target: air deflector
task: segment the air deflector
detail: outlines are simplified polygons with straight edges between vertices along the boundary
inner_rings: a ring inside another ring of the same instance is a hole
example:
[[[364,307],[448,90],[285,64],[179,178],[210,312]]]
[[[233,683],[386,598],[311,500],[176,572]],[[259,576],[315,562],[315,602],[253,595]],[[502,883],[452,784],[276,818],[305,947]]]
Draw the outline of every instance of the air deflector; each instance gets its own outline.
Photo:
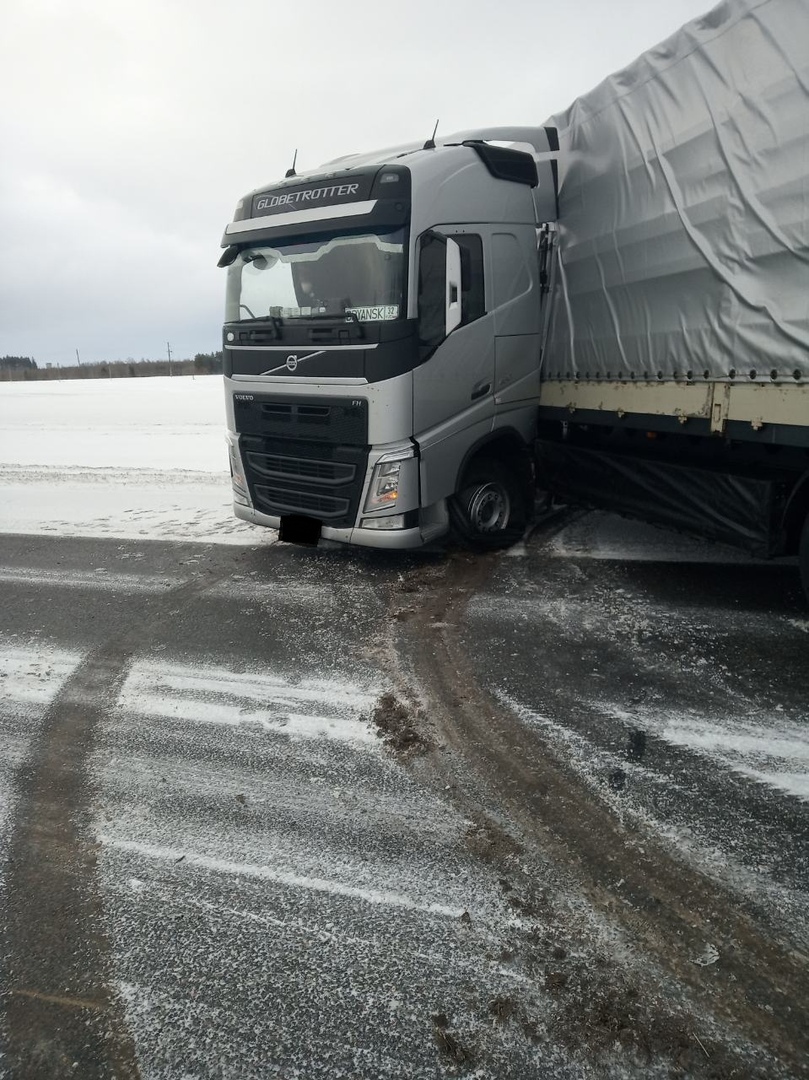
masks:
[[[533,188],[538,185],[538,174],[534,157],[529,153],[476,140],[467,140],[462,144],[475,150],[490,174],[496,178],[526,185]]]

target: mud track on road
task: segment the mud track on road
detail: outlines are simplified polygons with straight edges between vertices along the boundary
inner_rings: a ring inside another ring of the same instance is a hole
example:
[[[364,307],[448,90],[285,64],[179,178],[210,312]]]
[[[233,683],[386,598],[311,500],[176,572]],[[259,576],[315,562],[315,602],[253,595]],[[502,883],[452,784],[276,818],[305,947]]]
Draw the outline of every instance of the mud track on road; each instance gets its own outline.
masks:
[[[128,625],[122,633],[90,653],[67,680],[45,714],[39,736],[19,777],[17,802],[3,895],[7,917],[1,956],[7,973],[3,1004],[10,1076],[27,1080],[74,1076],[86,1080],[135,1080],[139,1076],[133,1041],[126,1027],[124,1009],[112,983],[110,943],[105,933],[92,823],[95,794],[88,775],[88,763],[101,722],[114,701],[135,653],[149,646],[164,615],[204,591],[227,573],[200,575],[147,602],[137,617],[125,614]]]
[[[409,767],[448,796],[472,823],[470,846],[502,869],[507,900],[518,912],[557,929],[559,934],[525,935],[523,945],[538,982],[550,995],[553,1035],[591,1053],[620,1043],[634,1062],[670,1060],[674,1075],[717,1077],[809,1076],[805,1004],[809,996],[806,960],[744,911],[731,892],[689,865],[628,815],[620,819],[536,731],[528,729],[481,686],[459,635],[468,599],[484,586],[499,558],[453,554],[445,562],[411,570],[390,595],[390,666],[398,665],[399,699],[409,702],[430,752],[407,760]],[[624,965],[619,950],[585,964],[573,962],[574,949],[558,947],[570,918],[563,891],[569,884],[600,921],[615,929],[630,958]],[[556,888],[546,880],[527,881],[524,870],[534,857],[536,866],[557,869]],[[693,960],[704,952],[708,941],[720,951],[721,967],[705,969]]]

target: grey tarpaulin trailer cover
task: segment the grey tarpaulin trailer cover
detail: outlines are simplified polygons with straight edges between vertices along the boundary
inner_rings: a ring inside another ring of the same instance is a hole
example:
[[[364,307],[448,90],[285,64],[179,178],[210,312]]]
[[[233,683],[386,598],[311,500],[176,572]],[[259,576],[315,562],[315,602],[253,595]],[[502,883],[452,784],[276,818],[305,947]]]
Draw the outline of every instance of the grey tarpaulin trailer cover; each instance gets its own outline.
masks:
[[[805,0],[726,0],[550,119],[558,132],[560,181],[557,256],[551,313],[542,361],[539,456],[541,477],[551,489],[585,501],[736,543],[762,555],[802,552],[804,581],[809,586],[809,362],[809,3]]]
[[[558,127],[560,176],[558,296],[546,352],[550,365],[545,377],[658,380],[751,378],[755,380],[809,378],[809,4],[804,0],[731,0],[693,22],[579,99],[564,113],[548,121]]]

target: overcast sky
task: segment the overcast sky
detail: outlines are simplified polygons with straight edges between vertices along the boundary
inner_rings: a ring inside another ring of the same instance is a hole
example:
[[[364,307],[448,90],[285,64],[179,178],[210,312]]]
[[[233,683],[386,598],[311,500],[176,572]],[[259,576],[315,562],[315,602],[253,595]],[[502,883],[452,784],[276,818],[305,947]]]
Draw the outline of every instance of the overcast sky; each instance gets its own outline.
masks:
[[[384,4],[370,0],[136,0],[5,0],[0,43],[0,227],[0,352],[58,364],[87,360],[164,357],[168,340],[177,358],[220,348],[224,277],[216,265],[221,235],[241,194],[283,176],[297,146],[299,171],[340,155],[428,137],[438,117],[442,133],[490,124],[538,124],[712,5],[710,0],[413,0]]]

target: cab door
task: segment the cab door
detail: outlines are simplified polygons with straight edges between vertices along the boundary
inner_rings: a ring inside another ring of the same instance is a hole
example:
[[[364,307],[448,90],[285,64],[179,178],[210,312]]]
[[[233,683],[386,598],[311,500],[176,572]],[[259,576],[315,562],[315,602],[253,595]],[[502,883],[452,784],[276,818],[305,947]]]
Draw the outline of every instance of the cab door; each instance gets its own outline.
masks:
[[[529,403],[536,403],[539,392],[542,309],[544,293],[540,279],[542,271],[537,262],[537,235],[534,225],[507,225],[494,231],[491,238],[492,275],[494,291],[496,353],[495,360],[495,402],[498,412]],[[540,259],[547,253],[540,252]]]
[[[419,333],[423,362],[414,370],[414,434],[422,452],[422,505],[428,505],[453,492],[458,467],[468,447],[492,429],[494,410],[495,350],[493,314],[486,312],[483,236],[472,227],[450,226],[428,232],[421,237],[418,267]]]

